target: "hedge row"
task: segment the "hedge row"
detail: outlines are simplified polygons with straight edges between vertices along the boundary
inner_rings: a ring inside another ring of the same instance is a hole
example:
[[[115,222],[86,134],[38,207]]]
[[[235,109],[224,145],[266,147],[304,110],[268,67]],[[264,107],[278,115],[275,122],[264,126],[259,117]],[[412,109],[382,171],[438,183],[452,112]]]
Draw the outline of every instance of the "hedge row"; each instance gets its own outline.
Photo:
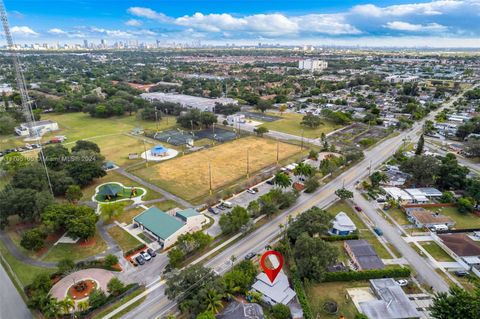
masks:
[[[292,281],[294,289],[297,295],[299,301],[301,305],[303,312],[303,318],[306,319],[313,319],[313,314],[308,301],[306,297],[306,294],[302,283],[298,276],[294,274],[293,277]]]
[[[338,235],[326,236],[322,237],[323,240],[328,242],[341,241],[350,240],[359,239],[359,237],[358,233],[352,233],[354,234],[344,235]]]
[[[324,280],[325,282],[346,281],[366,280],[371,279],[383,278],[400,277],[409,277],[411,273],[410,268],[406,267],[395,266],[390,268],[356,271],[326,272]]]
[[[142,243],[142,244],[139,245],[129,250],[124,253],[124,256],[127,256],[134,253],[135,252],[142,249],[146,248],[146,245]]]

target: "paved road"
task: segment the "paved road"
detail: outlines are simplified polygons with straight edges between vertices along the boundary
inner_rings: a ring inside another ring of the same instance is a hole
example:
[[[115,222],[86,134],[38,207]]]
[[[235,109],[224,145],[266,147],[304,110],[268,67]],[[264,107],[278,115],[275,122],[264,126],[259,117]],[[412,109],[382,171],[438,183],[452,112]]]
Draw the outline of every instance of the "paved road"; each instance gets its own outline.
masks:
[[[375,207],[361,195],[358,191],[354,191],[354,200],[362,209],[374,224],[382,230],[386,239],[401,253],[403,258],[407,260],[412,267],[417,271],[423,280],[431,286],[432,286],[435,291],[448,291],[449,287],[445,282],[440,275],[436,273],[435,269],[411,247],[408,244],[402,237],[399,229],[391,225],[377,212]]]
[[[451,153],[455,155],[459,163],[460,164],[470,169],[473,173],[480,174],[480,164],[475,163],[459,154],[454,154],[454,153],[443,150],[440,146],[432,142],[434,140],[430,138],[426,138],[425,141],[425,148],[444,156],[448,153]]]
[[[159,187],[140,178],[135,175],[130,173],[126,171],[122,168],[119,168],[115,170],[115,171],[124,176],[156,192],[161,194],[166,198],[175,201],[185,207],[185,208],[192,207],[192,204],[179,197],[172,194]]]
[[[366,177],[370,171],[379,166],[386,160],[407,140],[413,141],[417,139],[422,129],[423,121],[433,119],[441,109],[429,115],[425,120],[414,124],[411,130],[401,133],[397,136],[382,142],[365,152],[365,159],[320,188],[314,194],[302,194],[296,204],[241,240],[235,243],[205,263],[206,267],[211,267],[221,274],[228,270],[230,257],[234,254],[239,261],[249,252],[261,252],[280,231],[278,226],[286,223],[288,216],[294,216],[314,206],[326,207],[336,201],[335,190],[343,186],[353,189],[356,182]],[[127,319],[132,318],[158,318],[173,310],[176,306],[176,302],[168,300],[164,294],[164,281],[158,281],[152,288],[146,301],[132,311],[122,317]],[[398,241],[398,237],[391,235],[393,245],[401,252],[405,254],[405,258],[413,261],[413,265],[420,279],[437,291],[446,291],[448,287],[441,276],[432,270],[430,265],[418,255],[412,253],[413,249],[408,246],[404,246],[403,240]],[[382,227],[384,223],[380,221],[380,215],[375,211],[370,211],[371,218]],[[443,107],[450,105],[458,98],[454,98]],[[120,308],[126,307],[131,303],[127,303]]]
[[[0,319],[29,319],[34,318],[26,306],[23,300],[8,276],[4,268],[0,264]]]

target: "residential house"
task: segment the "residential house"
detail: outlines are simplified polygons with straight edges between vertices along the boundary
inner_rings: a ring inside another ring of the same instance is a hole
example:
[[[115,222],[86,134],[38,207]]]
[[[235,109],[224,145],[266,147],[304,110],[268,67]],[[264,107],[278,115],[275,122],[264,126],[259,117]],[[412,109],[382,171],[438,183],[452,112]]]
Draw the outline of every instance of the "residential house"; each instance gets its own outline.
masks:
[[[352,234],[353,233],[357,230],[356,226],[350,218],[345,212],[339,212],[335,217],[333,221],[332,222],[332,227],[329,231],[329,234],[334,235],[339,235],[343,236]]]
[[[383,269],[384,265],[382,261],[378,256],[371,244],[365,240],[361,239],[359,240],[348,240],[344,242],[344,247],[347,253],[350,257],[354,265],[358,270],[379,269]]]
[[[404,209],[407,216],[410,221],[416,225],[416,227],[421,228],[425,227],[430,228],[441,225],[446,225],[449,229],[455,225],[455,221],[449,217],[441,214],[437,212],[428,211],[422,207],[406,207]]]

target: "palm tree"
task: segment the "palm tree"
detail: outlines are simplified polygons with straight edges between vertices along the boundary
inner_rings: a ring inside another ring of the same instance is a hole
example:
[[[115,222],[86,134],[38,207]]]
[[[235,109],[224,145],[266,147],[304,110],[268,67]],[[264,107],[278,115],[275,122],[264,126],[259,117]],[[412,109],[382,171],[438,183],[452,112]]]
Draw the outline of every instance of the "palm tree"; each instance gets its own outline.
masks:
[[[282,188],[286,188],[290,186],[291,185],[291,181],[290,176],[285,173],[281,172],[278,172],[273,179],[273,183],[278,186]]]
[[[301,162],[303,163],[299,163],[294,169],[293,172],[295,176],[301,176],[310,177],[314,175],[315,174],[315,170],[311,165]]]
[[[89,307],[88,300],[84,300],[86,301],[82,301],[77,304],[77,309],[80,311],[84,311],[88,309]]]
[[[48,318],[58,318],[58,317],[60,310],[60,305],[56,298],[52,297],[49,293],[49,295],[47,295],[47,303],[42,307],[42,311],[45,317]]]
[[[71,312],[70,311],[74,309],[75,303],[73,299],[71,297],[67,296],[63,299],[63,300],[59,302],[59,306],[63,313],[67,314]]]
[[[207,310],[210,311],[215,314],[217,313],[223,308],[223,304],[221,300],[221,297],[216,290],[213,289],[209,289],[206,295],[207,300]]]

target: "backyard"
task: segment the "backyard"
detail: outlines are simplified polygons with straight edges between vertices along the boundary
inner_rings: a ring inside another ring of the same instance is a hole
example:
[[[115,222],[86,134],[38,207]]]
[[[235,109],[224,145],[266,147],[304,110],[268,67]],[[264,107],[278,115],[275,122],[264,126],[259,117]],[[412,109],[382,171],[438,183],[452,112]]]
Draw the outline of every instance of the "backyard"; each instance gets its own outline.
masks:
[[[134,170],[133,173],[144,179],[157,185],[187,200],[192,200],[208,194],[209,190],[209,163],[211,166],[212,186],[213,190],[231,183],[247,176],[247,153],[249,149],[249,169],[251,174],[276,163],[277,141],[256,137],[247,137],[219,145],[215,147],[190,154],[145,168]],[[300,152],[299,146],[278,142],[279,160],[286,159]]]
[[[276,113],[271,115],[282,116],[282,119],[270,122],[266,122],[261,125],[264,126],[271,130],[282,132],[298,136],[302,136],[302,129],[304,137],[309,138],[319,138],[323,132],[326,134],[342,127],[342,125],[338,125],[322,118],[322,123],[319,127],[315,128],[310,128],[306,126],[300,124],[304,116],[299,114],[293,113],[285,113],[282,115]]]
[[[354,304],[347,296],[347,289],[357,287],[368,287],[369,283],[365,281],[354,281],[352,282],[336,282],[312,284],[312,285],[306,287],[306,294],[313,312],[313,318],[330,319],[337,319],[343,316],[346,318],[354,318],[358,312]],[[337,314],[331,315],[327,314],[323,309],[323,306],[326,301],[335,301],[338,306],[338,310]]]
[[[437,208],[428,208],[434,212],[438,212],[451,218],[456,222],[454,228],[480,228],[480,217],[473,214],[463,214],[459,213],[457,207],[439,207]]]

